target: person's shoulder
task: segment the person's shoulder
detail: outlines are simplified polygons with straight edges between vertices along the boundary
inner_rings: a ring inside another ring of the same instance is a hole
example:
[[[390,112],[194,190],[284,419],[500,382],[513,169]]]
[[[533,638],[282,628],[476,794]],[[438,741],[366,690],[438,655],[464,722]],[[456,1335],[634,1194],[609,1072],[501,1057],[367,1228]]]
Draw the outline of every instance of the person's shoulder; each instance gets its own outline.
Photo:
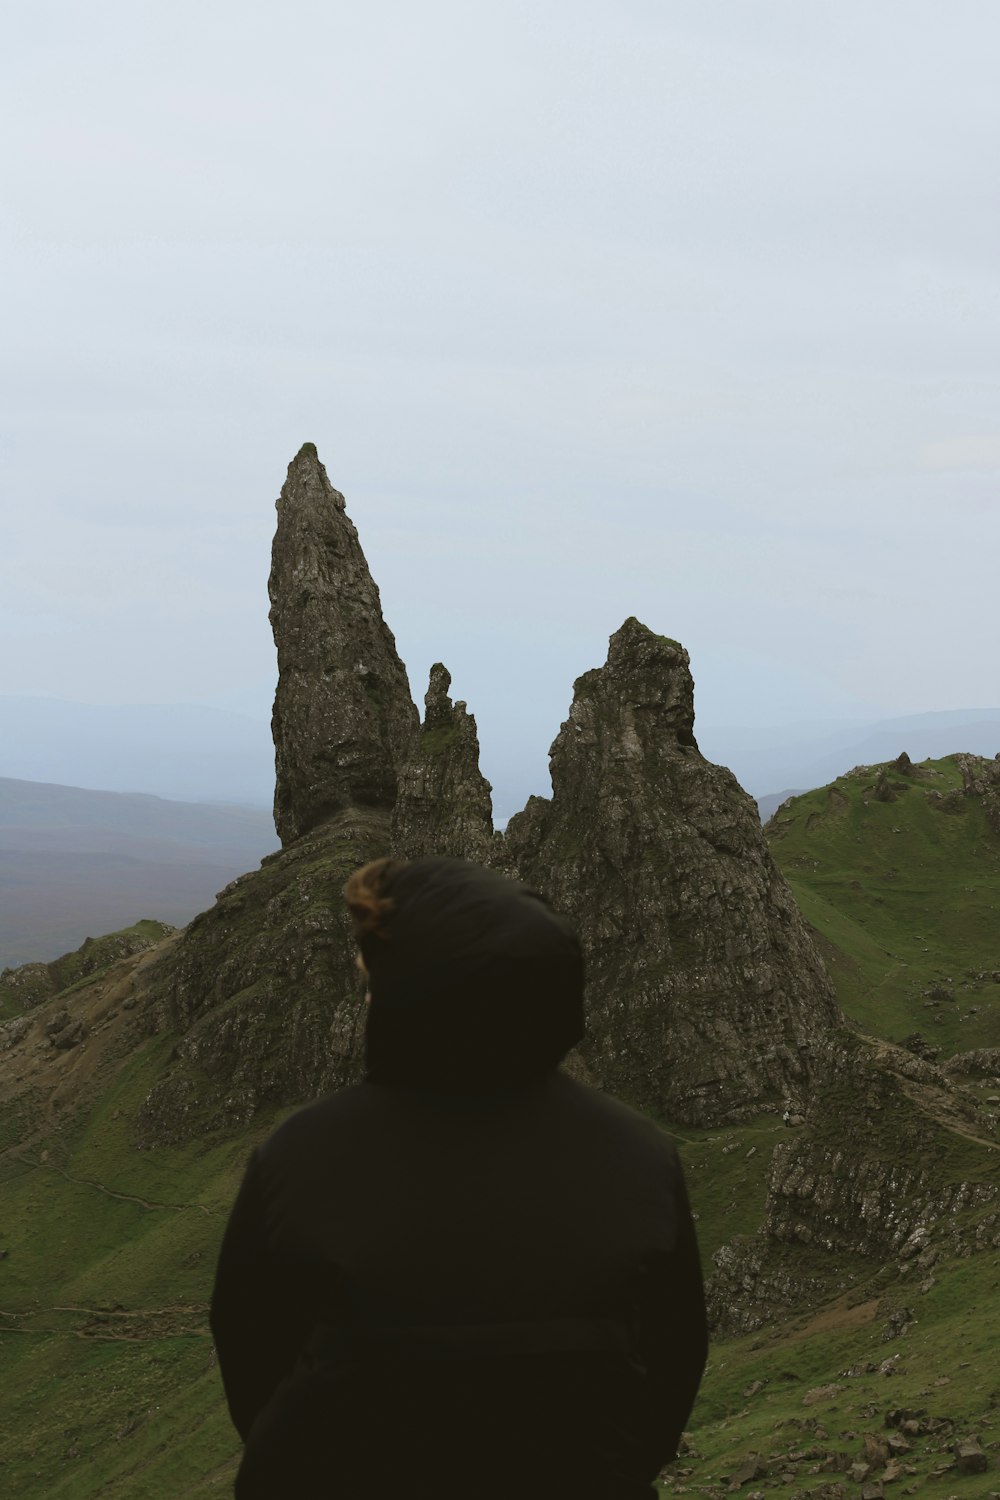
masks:
[[[664,1128],[655,1121],[616,1097],[577,1080],[561,1071],[556,1075],[555,1094],[564,1108],[584,1120],[590,1120],[600,1128],[628,1138],[652,1151],[671,1157],[676,1157],[676,1149],[671,1138]]]
[[[364,1083],[349,1086],[325,1096],[297,1110],[279,1125],[258,1149],[263,1160],[277,1160],[287,1152],[298,1154],[331,1133],[354,1128],[377,1104],[376,1091]]]

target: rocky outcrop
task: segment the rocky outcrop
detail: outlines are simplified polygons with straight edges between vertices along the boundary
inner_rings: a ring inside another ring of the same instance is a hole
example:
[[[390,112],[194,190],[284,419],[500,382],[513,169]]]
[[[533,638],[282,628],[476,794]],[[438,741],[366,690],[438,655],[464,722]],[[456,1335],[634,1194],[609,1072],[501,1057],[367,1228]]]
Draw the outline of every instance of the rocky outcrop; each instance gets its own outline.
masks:
[[[991,760],[980,756],[962,753],[955,756],[956,763],[962,772],[965,798],[976,798],[980,801],[990,826],[994,833],[1000,834],[1000,755]]]
[[[811,1086],[803,1126],[776,1147],[770,1163],[764,1219],[755,1235],[732,1242],[717,1253],[708,1292],[714,1324],[722,1333],[744,1333],[847,1290],[880,1267],[892,1268],[895,1277],[911,1280],[914,1291],[928,1290],[927,1276],[941,1258],[1000,1248],[1000,1187],[996,1180],[992,1139],[996,1122],[983,1117],[974,1100],[955,1090],[942,1069],[903,1050],[836,1032],[814,1050]]]
[[[506,857],[512,867],[574,919],[584,940],[588,970],[588,1036],[581,1049],[596,1082],[673,1121],[697,1125],[739,1120],[801,1092],[807,1084],[809,1047],[841,1018],[832,988],[786,882],[771,858],[753,802],[729,771],[704,760],[694,737],[693,685],[686,651],[630,618],[611,639],[607,664],[577,680],[570,715],[551,749],[552,799],[533,798],[506,830]]]
[[[342,496],[331,485],[313,444],[305,444],[292,462],[277,505],[278,517],[269,581],[270,617],[277,649],[279,676],[272,721],[276,762],[275,825],[284,846],[346,809],[360,807],[390,811],[396,798],[398,772],[418,723],[405,671],[381,612],[380,599]]]
[[[475,720],[461,700],[453,704],[449,696],[450,673],[438,662],[431,667],[423,724],[399,773],[399,791],[393,815],[391,838],[393,851],[406,859],[432,854],[464,858],[488,864],[494,856],[497,841],[492,822],[491,786],[479,770],[479,745]]]
[[[197,917],[149,975],[143,1002],[150,1031],[174,1031],[178,1036],[171,1063],[142,1106],[138,1120],[139,1138],[148,1141],[180,1141],[214,1129],[244,1126],[263,1108],[302,1101],[358,1079],[363,1063],[364,984],[356,967],[352,926],[340,892],[349,874],[361,864],[387,853],[390,823],[385,813],[355,808],[333,816],[330,821],[264,861],[260,869],[230,884],[210,910]]]
[[[981,1048],[954,1055],[943,1063],[943,1070],[949,1075],[959,1077],[969,1077],[1000,1078],[1000,1048]],[[994,976],[1000,981],[1000,973]]]
[[[150,919],[143,919],[132,927],[97,938],[87,937],[79,948],[47,963],[38,962],[0,970],[0,1006],[11,1004],[25,1010],[32,1009],[81,980],[94,975],[123,958],[147,951],[176,930],[171,925]]]

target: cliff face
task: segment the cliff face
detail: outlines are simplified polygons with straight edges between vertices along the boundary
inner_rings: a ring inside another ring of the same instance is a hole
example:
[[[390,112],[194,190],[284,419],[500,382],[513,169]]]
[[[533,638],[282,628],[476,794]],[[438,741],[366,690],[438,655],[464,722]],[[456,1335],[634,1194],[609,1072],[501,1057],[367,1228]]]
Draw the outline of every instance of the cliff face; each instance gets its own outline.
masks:
[[[693,682],[684,648],[629,619],[612,638],[606,665],[578,679],[570,712],[551,750],[552,799],[534,799],[506,830],[507,857],[523,878],[541,889],[575,920],[585,944],[588,968],[588,1036],[582,1050],[596,1082],[676,1121],[696,1125],[741,1119],[804,1088],[809,1048],[840,1016],[834,993],[790,892],[769,854],[754,803],[727,770],[704,761],[694,740]]]
[[[713,1321],[721,1333],[745,1333],[882,1274],[886,1282],[902,1279],[912,1297],[932,1290],[937,1262],[1000,1247],[1000,1194],[995,1167],[997,1116],[984,1114],[975,1096],[955,1086],[943,1070],[901,1048],[841,1032],[830,1034],[814,1053],[810,1093],[803,1103],[804,1113],[772,1154],[762,1223],[754,1235],[733,1241],[718,1252],[708,1291]]]
[[[358,1079],[362,1063],[364,985],[355,966],[355,945],[341,887],[356,867],[387,852],[390,821],[385,813],[363,808],[342,811],[223,890],[214,906],[194,920],[149,972],[143,996],[149,1030],[179,1033],[171,1062],[145,1101],[137,1121],[140,1138],[149,1142],[182,1141],[216,1129],[244,1126],[264,1107],[304,1101]]]
[[[278,519],[268,586],[279,673],[272,723],[276,757],[275,825],[284,846],[344,809],[357,806],[390,811],[396,800],[397,772],[418,723],[403,664],[381,613],[380,599],[341,494],[333,489],[313,444],[305,444],[292,462],[277,504]]]

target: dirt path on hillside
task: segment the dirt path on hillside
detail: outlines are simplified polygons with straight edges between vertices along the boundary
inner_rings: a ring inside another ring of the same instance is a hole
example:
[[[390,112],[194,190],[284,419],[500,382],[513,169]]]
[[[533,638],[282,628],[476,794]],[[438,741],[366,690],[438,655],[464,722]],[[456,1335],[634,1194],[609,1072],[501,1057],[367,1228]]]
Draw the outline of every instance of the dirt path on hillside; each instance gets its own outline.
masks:
[[[197,1303],[134,1309],[104,1309],[60,1304],[17,1312],[0,1310],[0,1333],[16,1333],[41,1337],[64,1335],[95,1342],[126,1342],[139,1343],[180,1336],[212,1338],[208,1323],[208,1304]],[[84,1321],[68,1325],[58,1315],[72,1315]]]
[[[69,1182],[91,1188],[119,1201],[131,1202],[148,1211],[163,1210],[178,1212],[189,1210],[196,1210],[208,1217],[219,1217],[219,1212],[199,1203],[167,1204],[145,1199],[139,1196],[118,1191],[98,1181],[75,1176],[56,1164],[33,1158],[15,1148],[9,1154],[15,1159],[23,1161],[33,1168],[55,1172]]]

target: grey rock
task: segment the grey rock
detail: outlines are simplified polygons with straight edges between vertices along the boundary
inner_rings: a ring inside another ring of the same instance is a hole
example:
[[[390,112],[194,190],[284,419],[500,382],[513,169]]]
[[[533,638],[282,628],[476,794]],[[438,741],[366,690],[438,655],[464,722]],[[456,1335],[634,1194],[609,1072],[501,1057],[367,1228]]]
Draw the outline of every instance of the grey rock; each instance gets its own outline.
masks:
[[[431,667],[423,724],[400,768],[398,795],[392,818],[391,839],[394,852],[407,859],[432,854],[464,858],[489,864],[495,856],[497,842],[492,823],[491,786],[479,770],[479,746],[475,720],[461,701],[453,704],[448,694],[451,678],[446,668],[438,662]]]
[[[12,1019],[0,1025],[0,1051],[5,1051],[17,1046],[22,1042],[30,1030],[33,1023],[30,1017],[22,1016]]]
[[[70,1050],[84,1040],[87,1033],[83,1021],[71,1015],[67,1009],[63,1008],[55,1013],[45,1026],[45,1031],[52,1046],[59,1050]]]
[[[577,680],[571,711],[551,749],[552,799],[535,798],[507,825],[506,857],[521,878],[540,889],[574,920],[583,938],[587,962],[589,1031],[581,1050],[596,1082],[678,1122],[701,1125],[740,1120],[799,1092],[808,1075],[808,1047],[841,1018],[832,987],[789,889],[772,858],[752,801],[729,771],[704,760],[694,738],[693,685],[684,648],[630,618],[611,639],[607,663]]]
[[[261,869],[230,885],[210,910],[196,918],[179,939],[144,975],[151,1026],[180,1033],[173,1059],[139,1109],[138,1130],[143,1143],[183,1141],[213,1129],[243,1128],[261,1108],[302,1101],[358,1080],[363,1069],[364,985],[356,969],[353,930],[340,890],[356,867],[389,851],[389,819],[384,813],[358,809],[343,813],[263,862]]]
[[[730,1477],[727,1489],[729,1493],[736,1493],[745,1485],[767,1476],[768,1471],[767,1466],[760,1454],[752,1451],[743,1463]]]
[[[963,753],[955,756],[955,760],[962,772],[964,797],[978,799],[993,831],[1000,834],[1000,759],[991,760],[977,755]]]
[[[966,1474],[985,1473],[989,1466],[988,1458],[977,1439],[972,1436],[955,1443],[952,1448],[956,1461],[955,1467],[959,1473]]]
[[[895,802],[899,796],[883,769],[880,773],[872,790],[872,794],[877,801],[886,803]]]
[[[962,1077],[966,1076],[995,1077],[1000,1070],[1000,1048],[982,1048],[954,1055],[942,1064],[944,1071],[950,1075]]]
[[[910,1094],[909,1069],[915,1065],[942,1082],[935,1106],[946,1106],[959,1124],[977,1117],[970,1105],[968,1116],[958,1091],[946,1092],[947,1080],[942,1071],[884,1043],[875,1047],[846,1031],[831,1031],[810,1053],[810,1130],[785,1134],[771,1159],[763,1221],[756,1234],[730,1243],[716,1253],[707,1291],[713,1319],[720,1330],[744,1333],[800,1308],[848,1291],[853,1280],[840,1269],[851,1256],[879,1266],[900,1258],[910,1244],[916,1252],[899,1262],[926,1272],[941,1253],[963,1254],[1000,1245],[1000,1233],[994,1213],[982,1214],[976,1224],[961,1218],[966,1208],[983,1208],[1000,1200],[1000,1183],[957,1180],[937,1149],[934,1125]],[[800,1252],[803,1245],[813,1252],[811,1272]],[[824,1259],[830,1271],[817,1275]]]
[[[396,800],[397,770],[419,725],[406,674],[381,611],[380,599],[341,494],[334,490],[312,444],[305,444],[292,462],[277,505],[278,516],[269,581],[270,615],[278,657],[279,677],[272,721],[276,763],[275,826],[284,846],[348,808],[361,807],[390,812]]]

